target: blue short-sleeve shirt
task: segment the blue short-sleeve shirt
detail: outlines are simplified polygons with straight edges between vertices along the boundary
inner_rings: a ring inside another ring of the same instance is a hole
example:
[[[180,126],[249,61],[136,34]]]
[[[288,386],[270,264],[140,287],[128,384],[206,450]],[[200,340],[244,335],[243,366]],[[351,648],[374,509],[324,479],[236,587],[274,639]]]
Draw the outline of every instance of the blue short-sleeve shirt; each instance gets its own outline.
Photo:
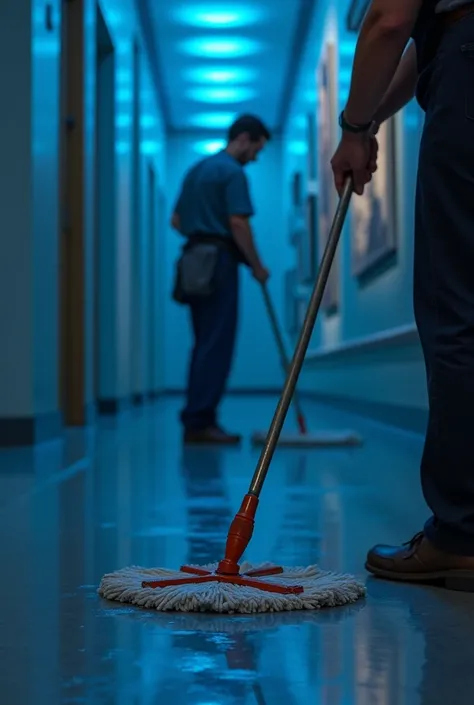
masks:
[[[243,166],[234,158],[224,150],[202,160],[190,169],[186,175],[174,210],[179,215],[182,235],[188,236],[199,233],[214,235],[231,236],[229,218],[233,215],[252,216],[254,211],[249,190],[248,181]]]

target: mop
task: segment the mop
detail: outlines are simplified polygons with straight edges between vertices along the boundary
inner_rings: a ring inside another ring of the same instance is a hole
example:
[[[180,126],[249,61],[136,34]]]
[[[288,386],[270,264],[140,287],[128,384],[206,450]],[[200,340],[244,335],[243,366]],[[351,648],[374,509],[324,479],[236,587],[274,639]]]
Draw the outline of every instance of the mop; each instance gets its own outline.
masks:
[[[204,566],[183,566],[178,570],[132,566],[103,576],[98,591],[103,598],[159,611],[235,613],[250,614],[269,611],[314,610],[326,607],[334,607],[353,603],[365,595],[365,587],[355,577],[323,571],[316,565],[305,567],[287,567],[268,564],[254,565],[247,562],[238,565],[252,537],[260,494],[272,460],[310,340],[352,195],[352,179],[348,178],[345,186],[334,219],[294,356],[288,370],[286,382],[248,491],[229,528],[224,557],[220,562]]]
[[[355,446],[360,445],[362,441],[359,435],[351,430],[329,430],[309,433],[297,389],[295,388],[292,401],[295,409],[299,432],[279,436],[278,445],[286,447],[303,447],[307,448],[326,447]],[[288,374],[289,364],[289,358],[285,348],[284,338],[277,317],[275,309],[266,285],[262,283],[262,291],[265,304],[277,346],[284,373]],[[261,446],[265,444],[267,434],[263,432],[255,432],[250,439],[253,446]]]

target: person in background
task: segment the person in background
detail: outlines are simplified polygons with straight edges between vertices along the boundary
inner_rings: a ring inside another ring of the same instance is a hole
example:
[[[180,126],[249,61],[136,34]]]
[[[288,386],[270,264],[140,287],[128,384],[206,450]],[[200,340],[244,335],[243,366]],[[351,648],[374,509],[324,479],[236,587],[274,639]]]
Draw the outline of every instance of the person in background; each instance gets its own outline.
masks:
[[[401,546],[378,545],[368,552],[366,567],[372,573],[383,578],[415,582],[441,581],[445,587],[474,592],[474,438],[471,415],[474,391],[474,3],[470,0],[373,0],[362,27],[356,51],[349,98],[341,117],[342,139],[332,161],[336,188],[340,194],[347,175],[352,174],[356,193],[361,194],[376,168],[377,149],[374,134],[381,123],[391,117],[415,96],[426,114],[419,156],[415,221],[414,304],[415,316],[425,360],[429,401],[429,418],[421,467],[422,490],[432,514],[418,535]]]
[[[227,147],[221,151],[198,162],[185,175],[171,220],[172,227],[187,239],[188,243],[211,243],[219,248],[212,283],[212,294],[189,301],[194,341],[189,367],[186,402],[181,414],[185,443],[238,444],[242,438],[238,435],[225,432],[218,422],[217,411],[225,390],[232,364],[238,318],[239,280],[239,264],[246,263],[259,283],[265,283],[270,275],[260,259],[254,240],[250,220],[254,213],[244,166],[255,161],[270,138],[270,132],[259,118],[252,115],[242,115],[229,128]]]

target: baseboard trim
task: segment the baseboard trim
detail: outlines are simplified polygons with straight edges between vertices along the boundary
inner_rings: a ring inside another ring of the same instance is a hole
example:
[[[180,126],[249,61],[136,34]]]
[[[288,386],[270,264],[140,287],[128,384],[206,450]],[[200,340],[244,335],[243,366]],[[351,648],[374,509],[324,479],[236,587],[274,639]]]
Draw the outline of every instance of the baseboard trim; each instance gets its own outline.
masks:
[[[134,393],[125,398],[105,398],[97,400],[97,411],[100,416],[106,416],[117,415],[124,411],[130,410],[131,407],[139,407],[144,405],[149,402],[154,401],[164,396],[166,394],[161,390],[156,390],[156,391],[140,393]]]
[[[350,398],[304,391],[301,395],[313,401],[331,406],[335,408],[369,418],[405,430],[424,435],[426,431],[428,416],[428,410],[401,405],[397,405],[379,402],[369,401],[358,398]]]
[[[98,414],[104,416],[116,415],[128,408],[129,404],[128,400],[121,398],[105,398],[97,400],[97,406]]]
[[[0,418],[0,447],[5,447],[30,446],[52,440],[60,436],[63,428],[63,422],[61,413],[56,411],[27,417],[6,417]]]
[[[280,396],[282,388],[252,388],[234,388],[226,391],[226,396]],[[184,396],[186,389],[171,388],[167,388],[163,394],[167,396]]]

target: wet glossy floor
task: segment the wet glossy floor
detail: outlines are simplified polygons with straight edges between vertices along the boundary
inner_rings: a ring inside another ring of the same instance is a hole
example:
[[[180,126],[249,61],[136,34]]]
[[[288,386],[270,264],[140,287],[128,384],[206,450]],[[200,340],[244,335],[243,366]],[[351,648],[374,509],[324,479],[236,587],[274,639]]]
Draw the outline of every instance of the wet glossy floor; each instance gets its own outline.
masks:
[[[240,450],[182,450],[176,421],[177,399],[102,424],[94,433],[71,432],[65,444],[47,444],[34,451],[0,451],[0,705],[53,705],[66,704],[109,705],[311,705],[472,705],[474,694],[473,642],[474,626],[474,596],[391,584],[368,579],[362,568],[366,549],[372,542],[405,540],[418,530],[426,514],[417,483],[421,439],[315,406],[309,414],[313,427],[354,428],[365,436],[363,449],[322,451],[279,450],[263,493],[254,537],[248,556],[250,560],[273,560],[288,564],[319,562],[323,568],[354,572],[367,581],[368,599],[355,606],[317,613],[272,615],[244,618],[154,614],[101,601],[95,591],[102,574],[130,564],[177,567],[184,561],[206,562],[220,559],[227,529],[251,478],[257,457],[247,444]],[[265,429],[272,411],[272,400],[233,399],[224,406],[224,423],[243,432]]]

